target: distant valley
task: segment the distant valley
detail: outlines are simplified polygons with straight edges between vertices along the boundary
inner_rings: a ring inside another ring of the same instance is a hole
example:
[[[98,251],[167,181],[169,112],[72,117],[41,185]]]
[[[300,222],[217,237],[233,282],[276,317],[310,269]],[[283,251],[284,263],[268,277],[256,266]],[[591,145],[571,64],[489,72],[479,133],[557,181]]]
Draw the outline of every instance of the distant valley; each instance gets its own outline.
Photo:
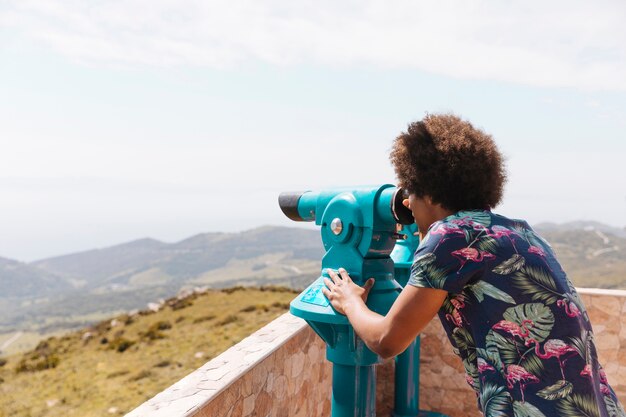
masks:
[[[151,239],[142,239],[106,248],[98,249],[26,263],[0,258],[0,344],[7,342],[1,336],[17,331],[43,333],[82,326],[119,313],[145,308],[147,304],[195,287],[225,288],[235,285],[284,285],[296,289],[304,287],[318,276],[323,249],[318,230],[267,226],[239,233],[207,233],[197,235],[176,243],[166,243]],[[594,222],[575,222],[564,224],[540,224],[535,227],[553,246],[565,270],[577,287],[626,288],[626,231]]]
[[[318,231],[283,227],[263,227],[239,233],[212,233],[200,234],[176,243],[166,243],[151,239],[142,239],[119,245],[26,263],[0,258],[0,334],[16,330],[46,332],[85,325],[117,313],[145,307],[147,303],[170,297],[182,290],[198,287],[222,288],[237,285],[284,285],[294,288],[302,288],[319,274],[320,260],[324,253]]]
[[[626,289],[626,230],[612,227],[596,222],[582,221],[557,225],[545,223],[537,225],[535,229],[550,242],[567,274],[577,287],[620,289]]]

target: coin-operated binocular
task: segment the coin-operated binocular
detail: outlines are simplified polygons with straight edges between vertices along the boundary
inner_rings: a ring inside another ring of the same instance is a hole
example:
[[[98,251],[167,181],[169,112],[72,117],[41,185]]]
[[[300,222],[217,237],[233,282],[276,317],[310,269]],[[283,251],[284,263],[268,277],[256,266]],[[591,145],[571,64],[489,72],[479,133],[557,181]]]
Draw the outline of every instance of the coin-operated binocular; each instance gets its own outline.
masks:
[[[362,340],[356,336],[346,317],[336,312],[322,293],[324,276],[328,278],[327,269],[345,268],[355,283],[362,285],[372,276],[376,281],[368,296],[367,304],[370,309],[382,315],[387,314],[402,287],[394,280],[394,263],[390,256],[399,235],[397,229],[397,224],[410,224],[414,222],[411,212],[402,203],[404,196],[402,190],[391,185],[337,189],[315,192],[282,193],[279,197],[279,205],[288,218],[297,221],[313,221],[320,227],[323,242],[326,253],[322,260],[322,275],[291,302],[290,311],[296,316],[303,318],[327,344],[327,359],[333,363],[332,417],[356,416],[361,417],[375,416],[375,366],[379,361],[379,357],[365,346]]]
[[[444,414],[419,410],[419,387],[420,365],[420,337],[418,337],[400,354],[395,359],[395,398],[392,417],[446,417]],[[395,279],[402,287],[406,286],[410,277],[410,272],[416,250],[419,243],[418,231],[416,223],[401,227],[400,233],[403,237],[402,241],[398,240],[390,256],[394,262]]]

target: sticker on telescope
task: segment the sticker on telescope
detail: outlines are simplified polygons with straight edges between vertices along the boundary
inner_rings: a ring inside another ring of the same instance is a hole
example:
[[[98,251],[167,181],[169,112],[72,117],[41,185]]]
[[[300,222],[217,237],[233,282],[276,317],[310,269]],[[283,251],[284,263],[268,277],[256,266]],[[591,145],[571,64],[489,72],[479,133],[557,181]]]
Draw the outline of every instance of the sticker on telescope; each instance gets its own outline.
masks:
[[[323,295],[322,291],[323,285],[317,285],[309,288],[301,297],[301,301],[308,303],[317,305],[325,307],[330,304],[327,298]]]

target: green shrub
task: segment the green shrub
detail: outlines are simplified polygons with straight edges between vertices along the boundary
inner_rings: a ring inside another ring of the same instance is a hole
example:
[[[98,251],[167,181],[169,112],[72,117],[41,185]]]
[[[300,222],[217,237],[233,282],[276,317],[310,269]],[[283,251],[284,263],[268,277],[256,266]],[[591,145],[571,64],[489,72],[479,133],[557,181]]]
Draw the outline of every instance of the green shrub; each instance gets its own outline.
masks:
[[[245,287],[241,286],[233,286],[235,287],[225,288],[221,290],[222,292],[227,294],[231,294],[238,291],[245,291],[246,289]]]
[[[145,332],[140,333],[142,338],[148,340],[152,341],[154,340],[163,339],[167,336],[161,332],[157,330],[153,329],[150,329]]]
[[[94,331],[100,333],[104,333],[108,332],[111,328],[110,324],[110,320],[105,320],[96,324],[93,328]]]
[[[127,370],[121,370],[119,371],[113,372],[107,375],[106,379],[111,379],[117,377],[129,374],[131,372]]]
[[[121,353],[125,351],[137,342],[121,337],[120,337],[113,340],[109,343],[109,349],[116,350],[116,351]]]
[[[46,356],[40,361],[35,365],[35,370],[40,370],[56,368],[60,362],[60,358],[56,355],[55,354],[51,354]]]
[[[148,377],[152,375],[152,373],[148,370],[142,370],[137,374],[131,377],[128,381],[131,382],[137,381]]]
[[[271,309],[268,305],[262,304],[257,304],[255,305],[251,305],[247,306],[240,310],[240,312],[249,312],[260,311],[267,312]]]
[[[143,339],[152,340],[162,339],[166,337],[162,330],[167,330],[172,328],[172,325],[167,321],[159,321],[154,323],[149,327],[147,331],[140,333]]]
[[[42,370],[55,368],[59,364],[60,360],[59,356],[57,354],[58,347],[54,348],[50,345],[57,340],[54,336],[46,340],[40,341],[33,351],[28,352],[23,355],[15,370],[16,373],[27,372],[33,372]]]
[[[286,293],[290,293],[297,294],[300,292],[291,288],[283,286],[269,285],[264,285],[259,288],[260,291],[265,292]]]
[[[211,315],[208,315],[196,318],[193,321],[194,324],[202,322],[211,320],[215,318],[216,316],[213,314],[209,314]]]
[[[36,360],[32,360],[32,355],[31,360],[24,358],[20,361],[15,369],[16,373],[29,372],[34,372],[43,370],[56,368],[60,362],[60,358],[54,354],[40,356]]]
[[[159,330],[164,330],[171,329],[172,327],[172,325],[168,322],[170,321],[159,321],[155,323],[149,328]]]
[[[171,300],[168,304],[174,311],[182,309],[190,306],[194,304],[193,303],[192,301],[188,296],[187,298]]]
[[[236,322],[240,321],[241,320],[239,316],[230,314],[232,315],[229,315],[224,318],[216,323],[218,326],[222,326]]]
[[[171,361],[169,360],[163,360],[154,365],[154,367],[160,367],[158,368],[167,367],[171,365]]]
[[[35,354],[44,354],[49,352],[50,350],[50,346],[48,342],[48,340],[41,340],[35,348],[33,352]]]

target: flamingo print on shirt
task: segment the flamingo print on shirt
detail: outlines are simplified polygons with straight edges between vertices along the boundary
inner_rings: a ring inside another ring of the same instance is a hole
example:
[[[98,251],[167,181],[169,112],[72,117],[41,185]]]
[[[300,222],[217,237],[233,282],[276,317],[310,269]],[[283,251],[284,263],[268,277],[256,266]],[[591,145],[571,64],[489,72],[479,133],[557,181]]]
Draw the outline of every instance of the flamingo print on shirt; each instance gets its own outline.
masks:
[[[460,356],[466,371],[466,380],[477,393],[479,407],[485,416],[573,417],[587,415],[587,410],[598,410],[594,417],[626,417],[625,413],[597,359],[592,330],[583,303],[556,259],[551,247],[522,220],[509,219],[486,210],[458,212],[433,224],[415,253],[409,285],[446,290],[448,295],[438,314],[456,354]]]
[[[546,359],[554,357],[558,360],[563,380],[565,380],[565,377],[563,369],[564,362],[561,358],[561,356],[564,356],[569,353],[577,354],[577,350],[572,347],[568,345],[563,341],[559,339],[551,339],[547,341],[544,345],[544,351],[542,354],[539,350],[539,342],[533,339],[529,339],[526,341],[526,345],[529,346],[534,343],[535,345],[535,352],[538,357],[542,359]]]

